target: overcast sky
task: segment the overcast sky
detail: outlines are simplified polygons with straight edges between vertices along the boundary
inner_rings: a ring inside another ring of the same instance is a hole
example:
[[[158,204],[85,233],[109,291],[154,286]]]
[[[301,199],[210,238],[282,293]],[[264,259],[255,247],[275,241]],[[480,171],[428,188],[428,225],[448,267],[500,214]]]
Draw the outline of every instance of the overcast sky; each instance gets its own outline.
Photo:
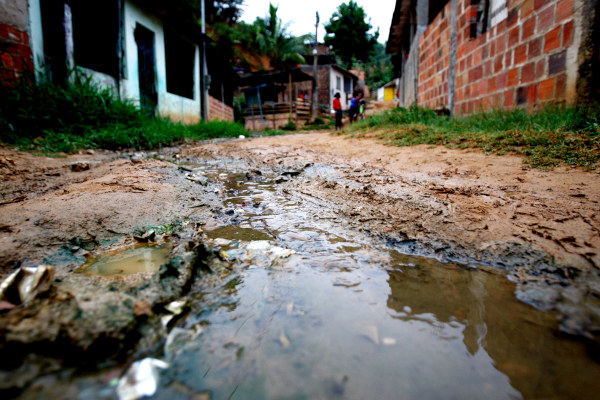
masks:
[[[322,43],[325,32],[323,24],[327,22],[340,4],[350,2],[341,0],[271,0],[275,6],[279,6],[277,16],[285,23],[289,23],[288,31],[296,36],[314,32],[315,14],[318,10],[320,16],[320,22],[318,37]],[[372,33],[379,28],[380,33],[379,40],[382,44],[388,39],[391,22],[396,0],[354,0],[357,4],[363,8],[373,27]],[[251,24],[258,17],[267,16],[270,0],[245,0],[243,10],[242,20]]]

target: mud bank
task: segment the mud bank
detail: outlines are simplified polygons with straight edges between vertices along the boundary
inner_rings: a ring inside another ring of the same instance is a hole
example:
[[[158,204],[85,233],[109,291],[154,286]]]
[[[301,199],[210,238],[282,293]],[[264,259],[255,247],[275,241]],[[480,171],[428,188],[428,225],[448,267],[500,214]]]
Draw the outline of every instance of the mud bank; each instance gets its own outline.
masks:
[[[50,159],[0,148],[0,167],[4,178],[0,211],[0,277],[4,278],[19,267],[43,264],[55,266],[56,277],[50,290],[26,305],[4,305],[0,315],[1,390],[14,395],[40,375],[72,368],[72,374],[83,367],[93,370],[101,366],[120,365],[145,354],[153,354],[170,327],[162,317],[174,317],[165,306],[185,295],[191,286],[213,285],[220,272],[232,267],[226,255],[205,235],[204,226],[235,226],[236,212],[223,206],[219,196],[226,188],[196,171],[194,166],[206,162],[232,169],[245,181],[267,178],[279,192],[308,209],[310,218],[329,220],[405,254],[422,255],[444,262],[459,262],[475,269],[483,265],[506,273],[517,285],[516,297],[526,303],[557,316],[560,332],[587,338],[595,350],[600,327],[600,208],[600,174],[573,169],[561,169],[549,172],[523,169],[520,159],[510,156],[487,156],[482,153],[436,147],[391,148],[366,140],[349,140],[324,134],[312,134],[270,138],[214,142],[192,147],[166,149],[158,153],[97,153]],[[156,273],[143,273],[109,278],[76,273],[76,269],[95,255],[136,244],[150,229],[155,233],[154,241],[172,247],[170,260]]]

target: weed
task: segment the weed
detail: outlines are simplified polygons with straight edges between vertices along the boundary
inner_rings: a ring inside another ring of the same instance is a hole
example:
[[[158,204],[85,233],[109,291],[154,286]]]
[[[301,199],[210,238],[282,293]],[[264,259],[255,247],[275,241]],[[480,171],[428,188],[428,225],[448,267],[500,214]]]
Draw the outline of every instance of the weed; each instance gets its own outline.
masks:
[[[419,144],[442,145],[459,148],[482,148],[485,152],[498,154],[515,153],[523,155],[528,166],[539,168],[548,169],[563,163],[595,169],[600,161],[600,106],[591,105],[578,107],[550,106],[531,114],[522,109],[506,110],[495,110],[459,117],[440,116],[430,110],[419,107],[399,108],[377,115],[371,116],[346,128],[342,133],[363,136],[369,132],[377,131],[384,140],[398,146],[407,146]]]

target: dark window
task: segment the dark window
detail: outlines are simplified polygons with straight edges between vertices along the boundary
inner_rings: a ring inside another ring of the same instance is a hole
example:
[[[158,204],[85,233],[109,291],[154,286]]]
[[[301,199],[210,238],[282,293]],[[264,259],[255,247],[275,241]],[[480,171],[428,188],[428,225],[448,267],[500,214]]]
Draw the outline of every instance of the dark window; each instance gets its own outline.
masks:
[[[117,79],[119,75],[119,63],[120,17],[119,0],[72,0],[71,3],[74,47],[74,57],[76,65],[111,75]]]
[[[489,30],[489,20],[490,0],[472,0],[471,4],[477,6],[477,17],[471,19],[470,24],[470,34],[471,38],[476,38],[480,36],[484,33]]]
[[[190,43],[183,39],[175,33],[167,30],[165,33],[165,56],[166,60],[167,92],[191,99],[194,99],[194,78],[195,56],[195,47]]]

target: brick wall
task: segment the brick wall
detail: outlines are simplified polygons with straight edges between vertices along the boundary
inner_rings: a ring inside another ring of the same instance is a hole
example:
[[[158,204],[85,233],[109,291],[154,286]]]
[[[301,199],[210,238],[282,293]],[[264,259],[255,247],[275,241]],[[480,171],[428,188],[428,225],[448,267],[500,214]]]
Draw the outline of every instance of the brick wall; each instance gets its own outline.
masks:
[[[0,23],[0,84],[5,85],[10,85],[14,84],[15,80],[21,77],[26,73],[32,73],[34,70],[32,53],[29,41],[29,36],[27,32],[16,29],[9,25]]]
[[[477,16],[477,10],[470,0],[457,0],[457,45],[454,113],[465,114],[497,107],[527,106],[532,109],[548,101],[562,102],[575,100],[577,66],[576,61],[578,49],[574,46],[575,13],[575,0],[508,0],[508,18],[476,38],[471,38],[471,18]],[[419,104],[433,108],[448,104],[448,87],[450,44],[450,2],[434,19],[420,39],[419,80]],[[576,63],[569,69],[569,63]]]
[[[208,96],[209,102],[208,119],[213,120],[234,121],[234,115],[233,108],[223,103],[219,100],[211,96]]]
[[[430,108],[435,108],[441,105],[447,105],[448,97],[449,64],[450,50],[450,3],[448,3],[443,10],[428,27],[420,39],[419,46],[419,66],[418,103]]]

